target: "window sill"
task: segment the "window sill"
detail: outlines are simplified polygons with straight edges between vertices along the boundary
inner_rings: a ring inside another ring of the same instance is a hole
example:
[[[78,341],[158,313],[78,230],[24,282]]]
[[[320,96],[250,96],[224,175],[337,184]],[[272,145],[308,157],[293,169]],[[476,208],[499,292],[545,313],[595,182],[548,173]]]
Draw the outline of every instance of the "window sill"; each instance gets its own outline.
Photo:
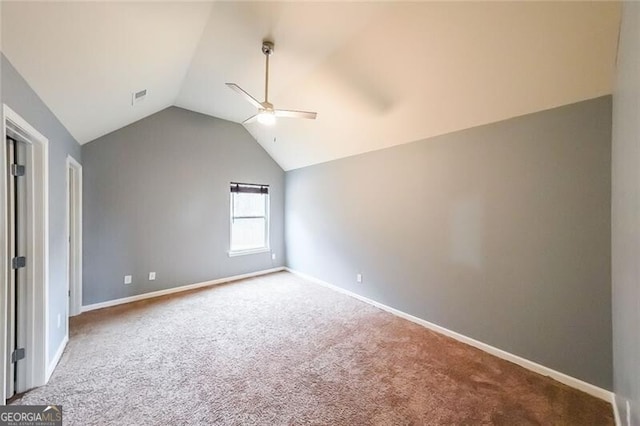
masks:
[[[233,257],[240,256],[264,253],[270,252],[270,248],[260,248],[258,249],[243,250],[233,251],[229,251],[228,254],[229,257]]]

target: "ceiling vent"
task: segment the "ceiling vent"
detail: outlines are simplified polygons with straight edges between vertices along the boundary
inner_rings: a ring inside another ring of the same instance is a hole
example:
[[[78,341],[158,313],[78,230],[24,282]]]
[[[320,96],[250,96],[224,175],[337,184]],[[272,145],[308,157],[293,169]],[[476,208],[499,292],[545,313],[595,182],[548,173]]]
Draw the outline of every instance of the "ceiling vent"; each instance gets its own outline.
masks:
[[[146,99],[147,94],[147,90],[146,89],[136,92],[132,93],[132,106],[134,106],[142,102]]]

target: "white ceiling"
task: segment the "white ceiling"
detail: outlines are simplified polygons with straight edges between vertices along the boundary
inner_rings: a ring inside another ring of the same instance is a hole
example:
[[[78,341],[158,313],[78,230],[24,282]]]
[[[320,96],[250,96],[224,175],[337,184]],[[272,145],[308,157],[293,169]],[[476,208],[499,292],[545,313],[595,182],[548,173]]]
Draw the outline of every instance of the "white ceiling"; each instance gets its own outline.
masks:
[[[63,124],[80,143],[85,143],[174,104],[212,8],[210,3],[197,3],[61,2],[25,2],[2,2],[2,51]],[[149,93],[144,103],[131,107],[131,93],[146,88]]]
[[[239,122],[256,112],[223,83],[236,82],[262,101],[264,88],[264,57],[259,49],[264,36],[274,39],[276,46],[271,62],[270,101],[280,108],[318,111],[317,121],[280,119],[272,128],[253,123],[246,128],[285,170],[396,145],[607,94],[612,91],[620,8],[618,2],[442,2],[434,3],[326,2],[112,3],[3,2],[2,51],[81,144],[172,105]],[[131,92],[146,88],[149,94],[144,103],[131,107]]]

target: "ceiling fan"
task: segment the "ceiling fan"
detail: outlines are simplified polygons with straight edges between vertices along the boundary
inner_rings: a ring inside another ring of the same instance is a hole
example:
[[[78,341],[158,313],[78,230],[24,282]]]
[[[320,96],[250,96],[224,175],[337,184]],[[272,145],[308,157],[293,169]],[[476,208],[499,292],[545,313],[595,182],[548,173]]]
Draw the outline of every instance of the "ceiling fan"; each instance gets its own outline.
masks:
[[[256,120],[262,124],[271,125],[275,123],[277,117],[286,118],[293,118],[316,119],[317,113],[313,112],[290,110],[274,109],[274,106],[268,100],[269,78],[269,57],[273,54],[274,48],[274,43],[269,41],[263,41],[262,46],[262,51],[266,58],[265,85],[265,89],[264,102],[260,102],[235,83],[226,83],[226,85],[242,96],[246,100],[258,109],[258,113],[243,121],[243,125]]]

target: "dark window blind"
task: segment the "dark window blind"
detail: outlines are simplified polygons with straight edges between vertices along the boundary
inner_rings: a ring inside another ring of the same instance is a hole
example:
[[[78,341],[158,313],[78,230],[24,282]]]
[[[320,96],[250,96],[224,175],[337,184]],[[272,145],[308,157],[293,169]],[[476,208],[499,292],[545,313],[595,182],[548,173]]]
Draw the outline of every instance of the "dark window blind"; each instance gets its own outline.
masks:
[[[238,183],[231,183],[230,188],[231,193],[246,193],[265,194],[269,194],[269,186],[267,185],[250,184]]]

